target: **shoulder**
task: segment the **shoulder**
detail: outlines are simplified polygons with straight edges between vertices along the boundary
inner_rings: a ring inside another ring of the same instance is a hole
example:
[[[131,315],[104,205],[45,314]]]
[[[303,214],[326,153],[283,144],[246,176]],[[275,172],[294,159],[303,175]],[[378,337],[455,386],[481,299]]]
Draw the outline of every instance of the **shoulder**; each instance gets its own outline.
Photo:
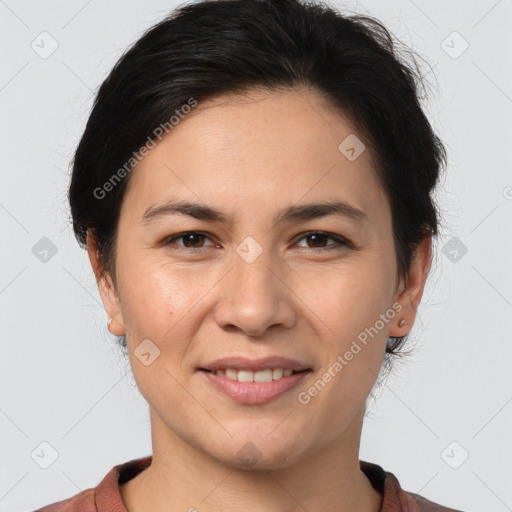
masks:
[[[464,512],[459,509],[455,509],[446,507],[439,504],[431,501],[417,494],[412,493],[403,491],[406,496],[415,503],[418,511],[423,512]]]
[[[115,510],[118,512],[126,512],[119,490],[119,484],[131,479],[150,465],[152,460],[151,456],[131,460],[117,465],[112,468],[95,488],[88,488],[69,498],[45,506],[36,510],[35,512],[103,512],[109,510]]]
[[[366,475],[372,484],[383,496],[382,506],[380,512],[464,512],[458,509],[449,508],[429,500],[424,497],[414,493],[406,491],[402,488],[397,478],[393,473],[386,471],[380,466],[374,463],[364,461],[360,461],[360,465],[361,469]]]
[[[95,488],[89,488],[69,498],[45,506],[36,510],[35,512],[89,512],[97,512],[95,496]]]

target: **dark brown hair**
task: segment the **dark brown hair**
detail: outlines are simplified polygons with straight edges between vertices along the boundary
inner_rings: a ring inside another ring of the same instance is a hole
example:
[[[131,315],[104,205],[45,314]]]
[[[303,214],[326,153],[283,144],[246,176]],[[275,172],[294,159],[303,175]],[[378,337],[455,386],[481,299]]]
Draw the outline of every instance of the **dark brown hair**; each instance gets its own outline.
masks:
[[[439,216],[433,197],[433,191],[446,160],[445,149],[433,130],[420,105],[423,80],[413,54],[405,50],[411,61],[409,65],[400,55],[397,44],[387,30],[378,20],[362,15],[345,15],[324,4],[295,0],[205,0],[180,6],[146,32],[123,54],[99,89],[86,127],[74,157],[69,195],[74,233],[81,246],[85,247],[87,230],[91,231],[97,244],[102,270],[109,273],[115,281],[115,246],[120,207],[130,176],[129,172],[118,172],[149,139],[157,127],[164,124],[193,98],[199,102],[227,93],[242,93],[256,87],[273,91],[305,86],[318,92],[338,111],[349,119],[372,148],[378,162],[376,171],[389,200],[391,208],[398,277],[406,277],[415,249],[425,236],[437,235]],[[398,354],[405,338],[389,339],[386,354]],[[124,178],[108,187],[108,193],[99,193],[116,173]]]

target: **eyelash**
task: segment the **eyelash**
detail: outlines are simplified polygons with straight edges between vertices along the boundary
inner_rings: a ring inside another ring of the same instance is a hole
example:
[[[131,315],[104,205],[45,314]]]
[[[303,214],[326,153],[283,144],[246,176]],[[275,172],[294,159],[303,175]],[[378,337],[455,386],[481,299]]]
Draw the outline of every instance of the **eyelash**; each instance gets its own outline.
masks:
[[[311,235],[320,235],[329,239],[334,240],[338,244],[331,244],[326,247],[303,247],[301,248],[312,249],[316,252],[321,252],[341,249],[345,247],[352,247],[352,244],[346,239],[340,236],[321,231],[310,231],[305,233],[297,240],[300,241]],[[207,238],[211,238],[206,233],[199,231],[187,231],[168,238],[164,241],[164,245],[167,246],[172,245],[176,239],[177,240],[191,234],[201,235]],[[194,248],[182,246],[175,244],[180,248],[176,250],[184,250],[190,252],[197,252],[198,250],[208,248],[204,247]],[[213,247],[212,245],[207,247]]]

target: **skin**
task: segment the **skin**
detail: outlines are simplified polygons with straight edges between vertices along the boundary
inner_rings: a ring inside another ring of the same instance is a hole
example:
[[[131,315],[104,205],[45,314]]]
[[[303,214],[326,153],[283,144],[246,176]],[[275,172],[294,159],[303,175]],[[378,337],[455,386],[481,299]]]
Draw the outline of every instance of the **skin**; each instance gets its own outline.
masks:
[[[102,276],[93,236],[88,235],[88,252],[113,335],[126,335],[131,366],[139,389],[149,405],[153,448],[153,465],[119,488],[128,512],[183,510],[234,511],[314,511],[378,512],[382,499],[359,467],[359,445],[366,402],[381,368],[388,336],[404,336],[413,325],[430,264],[430,238],[425,238],[416,252],[406,283],[398,282],[389,202],[376,176],[369,146],[355,161],[349,161],[337,148],[355,129],[313,90],[299,89],[283,92],[254,91],[244,96],[227,95],[200,104],[133,169],[123,203],[118,228],[116,264],[117,288],[111,275]],[[258,405],[240,404],[215,389],[197,368],[218,358],[234,354],[256,358],[275,355],[303,360],[312,368],[299,387],[270,402]],[[350,346],[357,335],[374,324],[396,302],[404,308],[305,406],[299,402],[296,395],[312,386]],[[368,218],[363,223],[340,215],[275,224],[272,216],[291,205],[341,199],[362,210]],[[145,209],[172,199],[195,201],[219,210],[230,218],[226,222],[206,221],[182,215],[163,216],[144,226],[140,221]],[[161,353],[148,367],[141,363],[133,352],[143,339],[151,339]],[[264,251],[250,264],[235,249],[248,235],[254,238]],[[258,449],[259,459],[249,469],[237,452],[250,441]],[[206,237],[178,239],[166,246],[165,239],[187,231],[201,231]],[[309,230],[329,233],[318,242],[303,234]],[[353,246],[340,245],[332,234],[348,239]],[[401,318],[408,324],[398,327]]]

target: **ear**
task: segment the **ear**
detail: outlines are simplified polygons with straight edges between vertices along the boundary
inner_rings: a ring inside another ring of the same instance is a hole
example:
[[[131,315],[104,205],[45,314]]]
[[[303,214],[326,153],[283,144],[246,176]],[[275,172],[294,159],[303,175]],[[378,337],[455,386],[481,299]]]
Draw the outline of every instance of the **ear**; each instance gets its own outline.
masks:
[[[124,323],[122,316],[119,297],[111,277],[109,274],[104,275],[100,266],[99,255],[96,242],[90,230],[87,230],[87,249],[91,265],[95,275],[102,302],[107,314],[112,320],[108,328],[111,333],[117,336],[122,336],[125,334]]]
[[[427,235],[420,243],[415,251],[407,277],[407,282],[405,283],[401,280],[400,286],[395,297],[395,302],[401,303],[402,309],[395,317],[393,323],[390,327],[389,335],[395,337],[401,337],[408,333],[412,328],[423,293],[431,262],[431,235]],[[403,318],[407,322],[401,327],[398,325]]]

